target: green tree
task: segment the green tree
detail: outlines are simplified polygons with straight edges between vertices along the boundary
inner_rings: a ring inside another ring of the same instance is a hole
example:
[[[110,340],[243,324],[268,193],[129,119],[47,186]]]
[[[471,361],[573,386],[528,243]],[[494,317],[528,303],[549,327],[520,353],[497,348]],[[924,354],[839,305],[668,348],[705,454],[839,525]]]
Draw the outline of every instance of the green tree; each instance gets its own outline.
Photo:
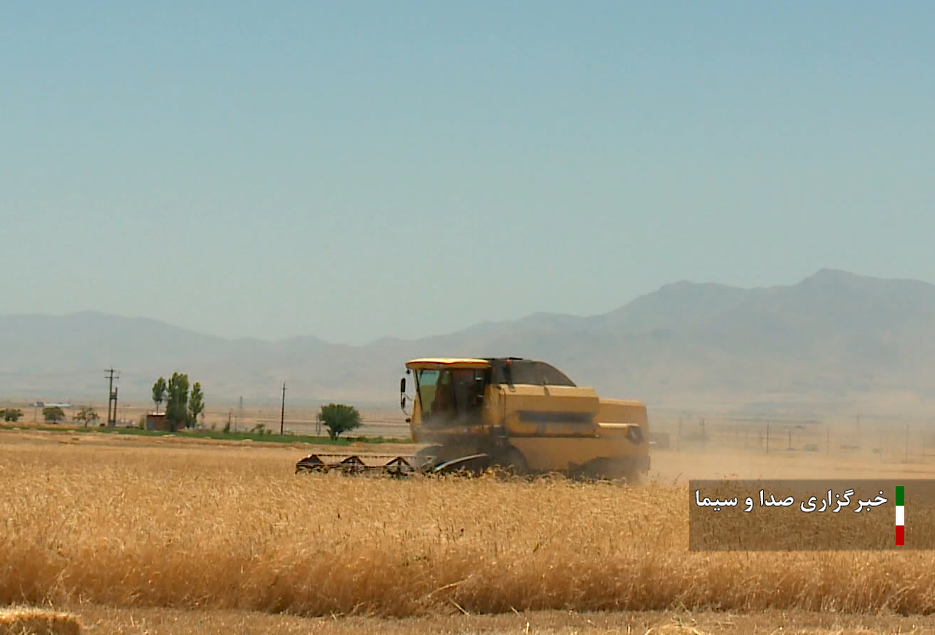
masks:
[[[42,412],[45,422],[53,423],[57,423],[64,420],[66,418],[64,410],[58,406],[43,407]]]
[[[91,406],[85,406],[80,408],[79,412],[73,416],[73,420],[78,421],[83,421],[85,426],[85,427],[99,419],[99,416]]]
[[[6,409],[0,410],[0,417],[3,421],[8,422],[17,422],[23,415],[22,410],[9,408],[10,409]]]
[[[340,434],[358,428],[362,425],[360,414],[354,407],[343,404],[333,404],[323,405],[318,416],[318,421],[329,429],[329,437],[333,440],[337,439]]]
[[[187,374],[181,374],[175,371],[167,384],[167,394],[165,414],[167,423],[173,432],[187,425],[189,420],[188,403],[189,380]]]
[[[194,426],[197,422],[197,417],[202,414],[205,408],[204,400],[204,396],[199,382],[195,382],[192,388],[188,406],[189,410],[189,425]]]
[[[166,400],[167,386],[166,380],[160,376],[153,386],[152,391],[152,398],[155,405],[156,414],[159,410],[159,406]]]

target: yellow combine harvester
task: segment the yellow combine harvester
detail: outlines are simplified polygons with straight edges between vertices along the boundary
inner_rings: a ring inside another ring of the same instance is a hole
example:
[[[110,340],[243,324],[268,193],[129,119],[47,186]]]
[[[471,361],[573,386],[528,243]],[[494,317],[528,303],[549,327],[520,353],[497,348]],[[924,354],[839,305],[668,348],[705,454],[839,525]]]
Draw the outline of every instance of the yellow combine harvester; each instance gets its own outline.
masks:
[[[447,471],[462,466],[478,469],[496,466],[510,469],[519,474],[553,472],[594,477],[633,479],[650,468],[647,408],[640,402],[600,398],[592,388],[576,386],[565,374],[547,363],[519,358],[492,358],[472,359],[426,358],[412,360],[406,364],[408,375],[414,375],[416,393],[409,422],[414,442],[431,444],[416,456],[416,463]],[[401,382],[401,406],[405,409],[407,399],[405,376]]]
[[[497,467],[519,474],[556,472],[579,477],[635,480],[650,467],[647,410],[642,402],[600,398],[592,388],[576,386],[564,373],[544,362],[512,357],[508,358],[421,358],[406,363],[406,375],[414,377],[414,397],[408,397],[406,376],[400,381],[400,404],[405,412],[410,399],[413,407],[408,419],[414,442],[430,444],[413,457],[397,457],[379,468],[399,476],[409,472],[444,473],[461,471],[478,472]],[[328,466],[318,455],[311,455],[298,462],[296,472],[339,468],[352,473],[370,468],[357,455]]]

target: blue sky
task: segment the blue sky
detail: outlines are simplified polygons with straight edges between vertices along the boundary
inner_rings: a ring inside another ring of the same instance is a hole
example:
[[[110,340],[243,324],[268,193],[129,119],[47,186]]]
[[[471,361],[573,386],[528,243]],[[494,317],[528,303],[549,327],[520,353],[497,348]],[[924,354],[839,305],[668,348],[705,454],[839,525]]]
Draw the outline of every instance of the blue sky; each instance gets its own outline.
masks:
[[[300,334],[359,344],[384,336],[417,337],[538,312],[601,314],[668,283],[685,279],[750,287],[794,283],[826,266],[873,276],[935,280],[933,190],[935,167],[935,7],[932,3],[540,2],[347,2],[7,3],[0,27],[0,313],[92,311],[150,317],[212,334],[278,339]]]

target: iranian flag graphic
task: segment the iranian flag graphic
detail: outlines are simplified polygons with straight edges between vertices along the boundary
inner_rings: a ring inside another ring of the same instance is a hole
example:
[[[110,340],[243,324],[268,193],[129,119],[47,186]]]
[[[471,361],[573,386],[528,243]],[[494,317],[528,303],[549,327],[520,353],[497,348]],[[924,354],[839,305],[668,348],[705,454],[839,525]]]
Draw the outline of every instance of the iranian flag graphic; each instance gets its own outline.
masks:
[[[904,486],[895,486],[895,502],[896,508],[895,517],[895,544],[898,546],[904,546]]]

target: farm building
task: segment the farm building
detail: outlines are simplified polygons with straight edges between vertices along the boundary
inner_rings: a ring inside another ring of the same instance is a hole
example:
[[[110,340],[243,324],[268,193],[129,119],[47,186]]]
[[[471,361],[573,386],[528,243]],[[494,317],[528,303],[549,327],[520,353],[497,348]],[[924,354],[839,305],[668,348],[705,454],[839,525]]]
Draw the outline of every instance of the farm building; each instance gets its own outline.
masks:
[[[146,417],[146,430],[167,431],[171,431],[170,427],[166,419],[166,415],[163,413],[149,413]]]

